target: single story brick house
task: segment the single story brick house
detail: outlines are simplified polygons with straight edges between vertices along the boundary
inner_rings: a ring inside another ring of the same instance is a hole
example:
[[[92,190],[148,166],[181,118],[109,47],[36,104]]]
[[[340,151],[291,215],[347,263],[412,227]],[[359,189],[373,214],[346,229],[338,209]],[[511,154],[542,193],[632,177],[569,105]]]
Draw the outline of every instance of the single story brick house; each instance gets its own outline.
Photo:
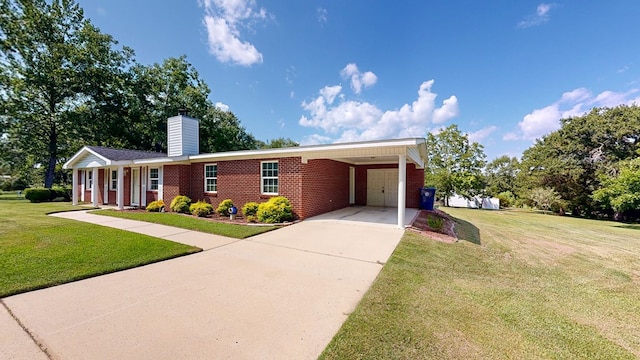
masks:
[[[127,206],[144,206],[155,200],[162,199],[168,204],[177,195],[188,195],[193,201],[204,200],[216,206],[223,199],[231,199],[238,208],[248,201],[263,202],[273,196],[281,195],[289,199],[296,217],[302,219],[353,205],[398,207],[398,227],[404,227],[406,207],[419,208],[420,187],[424,185],[424,168],[426,160],[426,146],[424,138],[415,138],[318,145],[271,149],[221,152],[200,155],[198,121],[183,114],[168,119],[168,153],[159,153],[91,146],[85,146],[63,165],[64,169],[73,169],[73,203],[89,202],[97,207],[102,204],[115,205],[121,209]]]

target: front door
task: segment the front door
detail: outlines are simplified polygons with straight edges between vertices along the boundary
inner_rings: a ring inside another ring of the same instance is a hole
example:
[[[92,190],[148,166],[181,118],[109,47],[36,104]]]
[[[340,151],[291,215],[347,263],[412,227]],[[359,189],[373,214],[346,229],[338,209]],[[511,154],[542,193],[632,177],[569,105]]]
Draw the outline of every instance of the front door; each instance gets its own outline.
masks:
[[[367,205],[370,206],[393,207],[397,207],[398,193],[398,169],[367,169]]]
[[[140,204],[140,169],[138,168],[134,168],[132,169],[131,170],[131,197],[130,202],[132,206],[139,206]]]

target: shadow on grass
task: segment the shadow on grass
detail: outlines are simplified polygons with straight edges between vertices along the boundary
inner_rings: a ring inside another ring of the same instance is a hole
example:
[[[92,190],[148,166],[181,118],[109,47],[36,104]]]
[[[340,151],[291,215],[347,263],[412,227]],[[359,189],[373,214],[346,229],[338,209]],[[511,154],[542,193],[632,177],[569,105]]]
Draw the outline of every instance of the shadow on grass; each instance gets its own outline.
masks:
[[[628,229],[636,230],[640,230],[640,224],[626,224],[622,225],[616,225],[615,227],[619,228]]]
[[[470,222],[453,217],[453,218],[456,223],[455,231],[457,235],[459,240],[462,240],[470,242],[474,244],[480,245],[481,241],[480,232],[478,228]]]

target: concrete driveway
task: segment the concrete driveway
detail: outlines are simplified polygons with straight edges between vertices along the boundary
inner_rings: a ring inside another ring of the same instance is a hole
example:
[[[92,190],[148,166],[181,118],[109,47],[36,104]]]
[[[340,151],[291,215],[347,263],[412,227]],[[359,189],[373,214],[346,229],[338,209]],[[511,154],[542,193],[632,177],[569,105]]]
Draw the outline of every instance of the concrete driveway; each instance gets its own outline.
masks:
[[[403,233],[394,225],[396,209],[385,209],[392,222],[388,224],[373,221],[365,214],[370,210],[385,218],[376,208],[348,208],[245,240],[231,242],[199,253],[146,266],[6,298],[0,315],[3,355],[9,358],[33,359],[37,356],[61,359],[308,359],[317,357],[367,290],[398,243]],[[13,339],[4,333],[18,330]],[[414,212],[409,210],[406,217],[412,220]],[[14,340],[22,344],[15,349]],[[34,340],[43,351],[33,346]]]

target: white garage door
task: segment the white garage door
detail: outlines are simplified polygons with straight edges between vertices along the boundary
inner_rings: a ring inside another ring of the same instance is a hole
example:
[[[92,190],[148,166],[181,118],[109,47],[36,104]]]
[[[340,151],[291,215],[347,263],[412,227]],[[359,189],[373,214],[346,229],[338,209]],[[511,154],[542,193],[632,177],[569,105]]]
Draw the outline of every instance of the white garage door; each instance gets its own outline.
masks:
[[[367,169],[367,205],[370,206],[393,207],[397,207],[398,199],[398,169]]]

